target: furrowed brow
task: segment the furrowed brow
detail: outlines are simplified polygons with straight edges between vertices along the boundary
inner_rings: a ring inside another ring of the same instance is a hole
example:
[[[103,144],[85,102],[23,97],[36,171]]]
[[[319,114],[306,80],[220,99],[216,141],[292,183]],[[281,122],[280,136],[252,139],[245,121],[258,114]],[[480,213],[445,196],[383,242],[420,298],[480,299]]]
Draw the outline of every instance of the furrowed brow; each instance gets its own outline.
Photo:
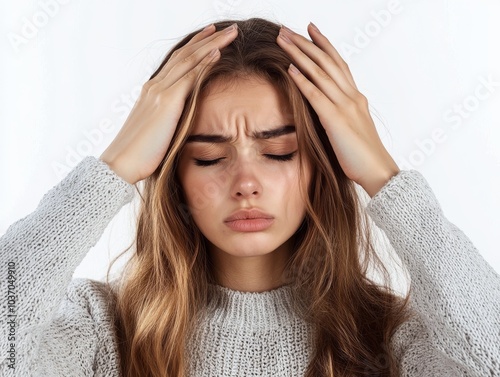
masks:
[[[296,129],[294,125],[285,125],[274,129],[262,131],[255,131],[253,134],[253,138],[256,139],[269,139],[296,132]]]
[[[296,129],[294,125],[285,125],[277,128],[268,130],[260,131],[254,131],[252,135],[252,139],[267,139],[279,137],[285,135],[296,132]],[[187,137],[186,143],[194,142],[217,143],[225,143],[232,142],[236,138],[218,134],[194,134]]]

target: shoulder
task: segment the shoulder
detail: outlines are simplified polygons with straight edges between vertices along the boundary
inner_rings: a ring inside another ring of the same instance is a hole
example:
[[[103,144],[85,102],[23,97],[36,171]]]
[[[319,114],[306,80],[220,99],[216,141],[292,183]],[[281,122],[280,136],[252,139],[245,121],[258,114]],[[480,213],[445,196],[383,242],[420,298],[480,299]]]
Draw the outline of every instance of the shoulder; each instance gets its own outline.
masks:
[[[55,315],[48,324],[40,328],[40,342],[33,366],[38,373],[35,375],[53,375],[55,368],[60,371],[60,375],[96,375],[117,376],[119,369],[119,354],[114,322],[114,295],[110,286],[103,282],[85,278],[72,279],[68,286],[64,297]]]

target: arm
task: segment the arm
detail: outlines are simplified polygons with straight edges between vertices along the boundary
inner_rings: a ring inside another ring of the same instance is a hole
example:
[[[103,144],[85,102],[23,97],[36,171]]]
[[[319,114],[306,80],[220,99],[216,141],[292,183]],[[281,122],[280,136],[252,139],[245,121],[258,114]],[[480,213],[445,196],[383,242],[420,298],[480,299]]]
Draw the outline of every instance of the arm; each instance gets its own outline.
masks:
[[[38,208],[34,213],[12,225],[5,236],[0,240],[0,276],[7,276],[9,261],[15,266],[15,288],[17,317],[16,338],[16,362],[27,371],[27,363],[32,360],[40,343],[39,333],[53,323],[71,319],[64,311],[59,318],[54,317],[71,280],[72,274],[90,248],[97,242],[108,223],[125,203],[131,200],[134,184],[150,176],[159,166],[166,154],[184,108],[186,99],[192,91],[201,73],[220,58],[220,50],[231,43],[237,35],[235,24],[225,32],[211,25],[196,34],[174,54],[169,54],[160,67],[143,86],[139,97],[119,133],[98,160],[92,157],[86,158],[57,186],[44,196]],[[0,376],[9,373],[8,347],[10,343],[4,333],[0,340]],[[7,298],[8,286],[4,279],[0,284],[1,294]],[[2,323],[6,324],[8,313],[4,310],[0,316]],[[89,312],[78,310],[82,317],[94,319]],[[80,307],[84,299],[75,298],[72,303]],[[20,372],[16,369],[16,375],[27,375]]]
[[[417,170],[402,171],[395,176],[372,198],[367,207],[368,212],[378,227],[384,231],[398,255],[409,270],[412,282],[411,306],[419,316],[398,330],[394,340],[400,350],[400,358],[404,375],[463,375],[496,376],[500,374],[500,277],[485,260],[463,232],[446,219],[438,202],[424,177]],[[454,374],[450,371],[461,371]]]
[[[441,355],[460,370],[471,370],[490,376],[499,372],[500,346],[500,278],[481,256],[466,236],[445,218],[435,197],[422,176],[416,171],[401,171],[382,143],[370,113],[368,100],[358,89],[348,66],[333,45],[314,25],[310,24],[307,29],[312,41],[282,26],[276,40],[293,61],[288,70],[290,76],[316,112],[333,149],[340,166],[347,177],[361,186],[372,198],[367,209],[377,225],[385,232],[396,251],[409,269],[414,285],[413,304],[421,315],[424,326],[430,330],[429,340],[423,344],[436,350],[435,355]],[[428,353],[419,353],[406,348],[407,354],[415,356],[414,362],[437,366],[436,358],[428,360]],[[416,375],[407,371],[406,375]]]
[[[0,316],[3,329],[10,322],[12,329],[10,335],[16,339],[10,341],[5,332],[0,339],[0,375],[20,375],[29,370],[28,365],[35,356],[40,340],[40,335],[50,324],[65,294],[74,272],[91,247],[96,244],[109,222],[125,203],[129,202],[133,196],[133,186],[121,179],[103,162],[93,157],[87,157],[77,166],[57,185],[45,194],[34,212],[10,226],[6,233],[0,240],[0,275],[2,279],[0,291],[2,297],[12,296],[11,307],[3,307]],[[14,361],[10,357],[9,349],[14,349]],[[8,366],[15,362],[15,370]],[[6,283],[9,274],[11,284]]]

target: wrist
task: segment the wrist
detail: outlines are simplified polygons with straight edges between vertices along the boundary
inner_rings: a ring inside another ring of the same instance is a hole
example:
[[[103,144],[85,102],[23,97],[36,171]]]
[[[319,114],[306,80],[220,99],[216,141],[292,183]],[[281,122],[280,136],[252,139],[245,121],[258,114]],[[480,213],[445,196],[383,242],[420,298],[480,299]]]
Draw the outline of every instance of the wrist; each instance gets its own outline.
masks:
[[[389,180],[400,172],[400,169],[395,165],[389,169],[382,172],[378,174],[368,182],[362,185],[363,189],[367,192],[370,197],[373,198],[389,181]]]
[[[108,158],[104,154],[98,158],[102,161],[108,165],[108,166],[115,174],[128,183],[133,185],[138,181],[132,177],[127,171],[127,170],[122,168],[120,164],[116,161]]]

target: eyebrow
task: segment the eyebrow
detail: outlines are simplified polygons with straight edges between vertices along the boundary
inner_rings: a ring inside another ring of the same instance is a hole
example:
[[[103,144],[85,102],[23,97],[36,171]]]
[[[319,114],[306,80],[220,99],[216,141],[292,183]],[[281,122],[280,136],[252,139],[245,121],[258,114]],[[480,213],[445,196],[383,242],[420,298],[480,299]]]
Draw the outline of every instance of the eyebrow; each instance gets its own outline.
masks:
[[[252,139],[267,139],[279,137],[288,134],[296,132],[296,129],[294,125],[285,125],[273,129],[261,131],[254,131],[252,134]],[[193,142],[220,143],[225,143],[234,141],[235,137],[228,136],[217,134],[196,134],[188,136],[186,143]]]

